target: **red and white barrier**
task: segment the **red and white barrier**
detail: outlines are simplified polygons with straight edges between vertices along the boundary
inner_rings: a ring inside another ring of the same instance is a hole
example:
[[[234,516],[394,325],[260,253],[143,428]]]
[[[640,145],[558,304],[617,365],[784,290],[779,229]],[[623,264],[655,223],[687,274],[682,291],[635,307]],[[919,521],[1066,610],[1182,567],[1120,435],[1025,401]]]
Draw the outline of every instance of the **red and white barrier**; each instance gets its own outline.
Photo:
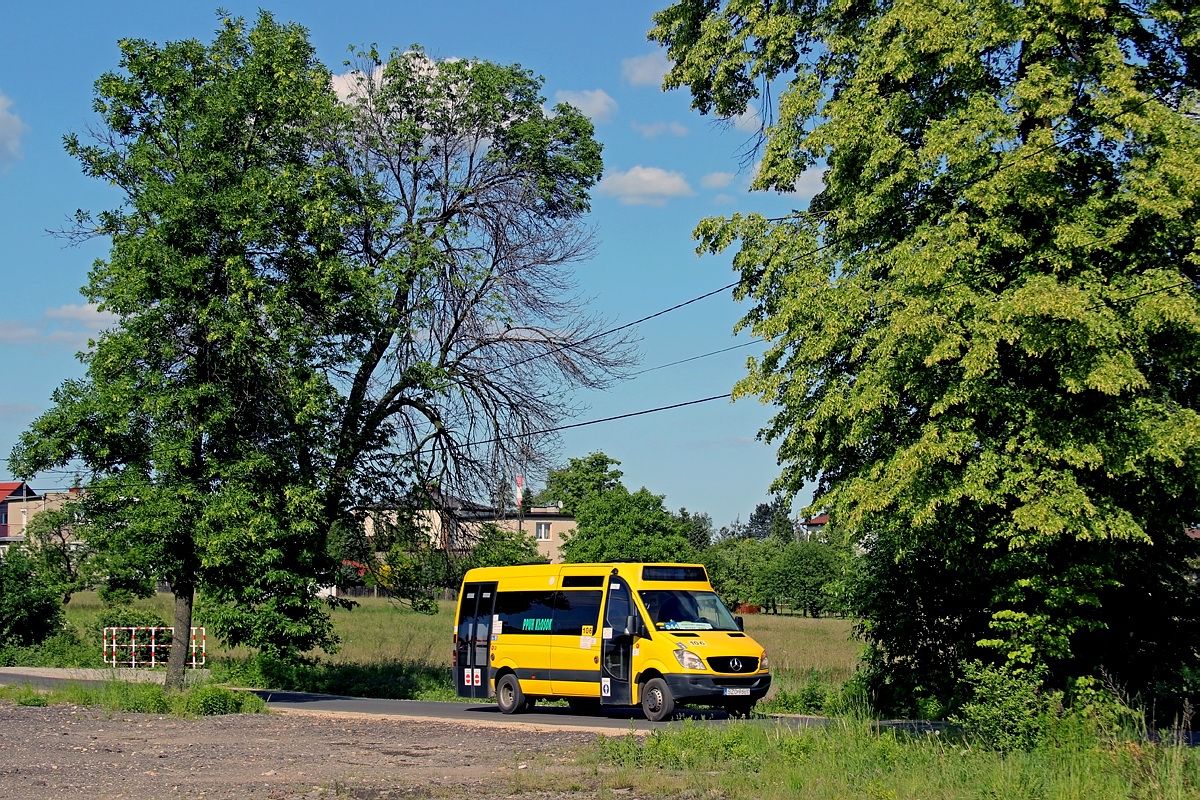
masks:
[[[173,627],[131,627],[105,627],[103,633],[103,648],[104,662],[114,667],[132,668],[166,666],[173,635]],[[204,627],[191,627],[190,656],[186,664],[193,668],[204,666],[206,659],[206,633]]]

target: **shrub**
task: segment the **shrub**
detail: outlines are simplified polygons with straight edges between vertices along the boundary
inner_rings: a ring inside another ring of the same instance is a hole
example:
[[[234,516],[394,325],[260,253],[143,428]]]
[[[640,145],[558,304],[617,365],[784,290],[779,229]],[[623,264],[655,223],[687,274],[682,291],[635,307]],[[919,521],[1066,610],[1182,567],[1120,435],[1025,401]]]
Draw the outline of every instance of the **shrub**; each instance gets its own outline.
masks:
[[[39,578],[29,557],[17,548],[10,548],[4,558],[0,560],[0,644],[30,645],[39,643],[62,627],[63,613],[57,593]]]
[[[129,605],[109,606],[101,613],[96,624],[100,631],[107,627],[172,627],[169,623],[164,620],[160,614],[151,609],[139,608]]]
[[[1004,752],[1021,750],[1028,751],[1047,741],[1063,714],[1062,693],[1045,690],[1040,672],[1013,668],[1007,665],[999,667],[975,661],[965,665],[963,682],[967,689],[968,699],[949,720],[962,727],[967,737],[989,748]]]
[[[237,692],[223,687],[212,685],[201,685],[193,688],[182,694],[178,710],[188,715],[209,716],[242,713],[257,713],[265,710],[265,704],[258,696],[248,692]]]

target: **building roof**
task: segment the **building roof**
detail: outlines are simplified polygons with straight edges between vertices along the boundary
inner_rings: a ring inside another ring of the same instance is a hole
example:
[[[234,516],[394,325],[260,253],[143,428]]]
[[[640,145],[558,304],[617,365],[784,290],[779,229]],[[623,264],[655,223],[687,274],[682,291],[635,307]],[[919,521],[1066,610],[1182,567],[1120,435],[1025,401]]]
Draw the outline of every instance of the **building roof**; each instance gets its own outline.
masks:
[[[37,493],[23,481],[11,481],[7,482],[0,482],[0,501],[17,498],[34,498],[38,497]]]

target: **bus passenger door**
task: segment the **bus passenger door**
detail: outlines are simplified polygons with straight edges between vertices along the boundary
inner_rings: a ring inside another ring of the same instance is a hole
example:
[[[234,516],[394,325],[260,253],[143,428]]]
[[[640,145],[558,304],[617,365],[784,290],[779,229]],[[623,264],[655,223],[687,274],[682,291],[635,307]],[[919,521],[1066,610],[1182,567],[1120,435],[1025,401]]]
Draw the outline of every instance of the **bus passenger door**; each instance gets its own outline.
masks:
[[[455,674],[456,673],[457,696],[482,699],[489,697],[489,658],[493,613],[497,583],[465,583],[460,601],[459,627],[457,631]]]
[[[602,705],[630,705],[632,701],[631,684],[633,633],[627,629],[629,616],[636,613],[629,586],[625,579],[615,574],[609,576],[602,626],[601,653],[601,674],[600,701]]]

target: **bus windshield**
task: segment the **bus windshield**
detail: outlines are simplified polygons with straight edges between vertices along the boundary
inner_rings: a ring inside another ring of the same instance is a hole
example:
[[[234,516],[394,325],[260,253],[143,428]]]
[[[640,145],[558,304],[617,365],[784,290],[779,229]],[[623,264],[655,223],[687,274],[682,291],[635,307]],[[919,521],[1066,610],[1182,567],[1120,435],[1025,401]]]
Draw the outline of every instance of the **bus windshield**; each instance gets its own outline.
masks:
[[[657,630],[671,631],[675,630],[684,631],[707,630],[734,631],[740,630],[733,617],[714,592],[679,590],[643,590],[638,593]]]

